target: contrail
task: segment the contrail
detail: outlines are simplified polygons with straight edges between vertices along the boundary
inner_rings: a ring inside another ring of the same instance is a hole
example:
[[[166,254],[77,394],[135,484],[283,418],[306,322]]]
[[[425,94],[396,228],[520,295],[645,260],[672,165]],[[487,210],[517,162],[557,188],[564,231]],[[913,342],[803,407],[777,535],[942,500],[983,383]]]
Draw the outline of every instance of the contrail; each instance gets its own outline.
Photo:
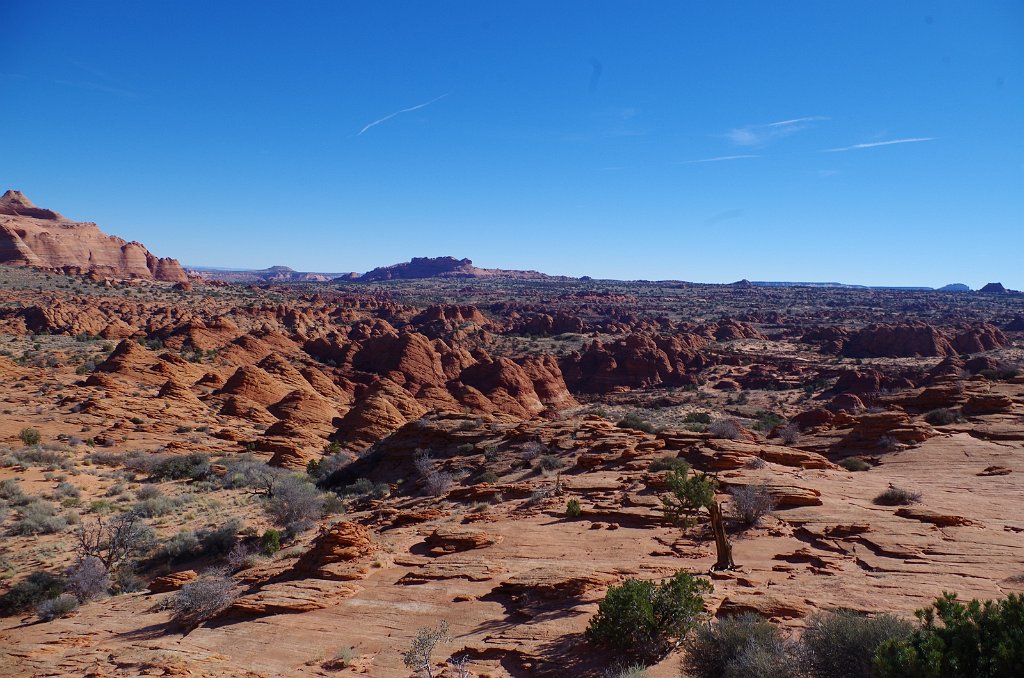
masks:
[[[712,157],[700,159],[681,161],[676,161],[669,164],[679,165],[728,161],[741,159],[758,158],[763,156],[751,154],[745,154],[741,155],[733,155]]]
[[[825,152],[840,152],[878,147],[899,144],[923,142],[935,140],[933,138],[925,137],[919,138],[907,138],[868,143],[863,143],[841,148],[825,149]]]
[[[359,136],[375,126],[395,117],[403,113],[414,111],[430,105],[448,96],[451,93],[445,93],[427,102],[403,109],[388,115],[372,122],[363,127],[355,136]]]

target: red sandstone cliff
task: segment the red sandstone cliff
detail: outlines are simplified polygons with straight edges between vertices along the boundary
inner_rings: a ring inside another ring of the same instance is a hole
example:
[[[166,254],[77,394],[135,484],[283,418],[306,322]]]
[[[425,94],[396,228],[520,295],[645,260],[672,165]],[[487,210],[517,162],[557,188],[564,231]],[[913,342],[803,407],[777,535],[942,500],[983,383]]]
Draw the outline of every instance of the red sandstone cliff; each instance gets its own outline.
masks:
[[[93,223],[71,221],[54,211],[37,207],[19,191],[9,190],[0,199],[0,263],[58,269],[78,273],[92,273],[113,278],[149,278],[171,282],[186,282],[187,276],[177,260],[169,258],[159,258],[149,252],[140,242],[128,242],[115,236],[106,235]]]

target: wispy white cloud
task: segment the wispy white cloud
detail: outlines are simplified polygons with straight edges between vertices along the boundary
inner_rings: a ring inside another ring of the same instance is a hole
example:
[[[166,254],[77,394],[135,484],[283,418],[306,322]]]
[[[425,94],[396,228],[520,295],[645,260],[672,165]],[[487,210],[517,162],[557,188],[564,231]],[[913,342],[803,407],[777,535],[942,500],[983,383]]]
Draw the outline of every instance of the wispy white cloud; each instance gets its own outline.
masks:
[[[822,152],[841,152],[879,147],[900,144],[924,142],[935,140],[931,137],[916,137],[914,138],[906,138],[866,143],[857,144],[845,147],[826,149]]]
[[[742,154],[740,155],[731,155],[681,161],[677,161],[670,163],[679,165],[688,164],[706,163],[726,161],[756,158],[762,157],[761,155],[753,154]]]
[[[750,125],[730,130],[725,136],[735,144],[742,146],[752,146],[764,144],[771,140],[788,136],[808,127],[812,123],[828,119],[822,116],[808,116],[756,125]]]
[[[448,96],[451,93],[445,93],[427,102],[399,110],[372,122],[364,126],[355,136],[359,136],[376,126],[401,114],[421,109],[430,105]]]

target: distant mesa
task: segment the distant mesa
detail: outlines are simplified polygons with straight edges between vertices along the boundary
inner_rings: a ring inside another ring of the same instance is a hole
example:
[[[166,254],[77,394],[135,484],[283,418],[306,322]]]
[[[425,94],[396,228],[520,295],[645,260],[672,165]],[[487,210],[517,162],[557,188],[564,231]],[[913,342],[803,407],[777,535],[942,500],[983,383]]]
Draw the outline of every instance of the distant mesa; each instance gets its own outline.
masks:
[[[432,258],[428,257],[414,257],[408,262],[400,263],[389,266],[376,268],[364,274],[360,279],[367,282],[398,279],[417,279],[437,277],[474,277],[477,270],[470,259],[456,259],[450,256]]]
[[[243,270],[193,267],[188,267],[188,274],[208,280],[214,280],[226,283],[260,283],[327,282],[337,277],[338,273],[299,272],[287,266],[277,265],[265,269]]]
[[[94,275],[113,278],[155,279],[170,282],[187,282],[187,276],[177,260],[169,258],[157,258],[140,243],[126,241],[118,237],[104,234],[95,223],[70,221],[55,211],[37,207],[21,191],[9,190],[0,197],[0,263],[59,270],[69,273]]]
[[[449,256],[441,257],[414,257],[410,261],[374,269],[357,278],[359,282],[369,282],[432,278],[501,278],[531,280],[574,280],[566,276],[553,276],[530,270],[489,269],[476,267],[469,258],[459,259]]]
[[[951,283],[937,289],[937,291],[944,292],[970,292],[971,288],[967,285],[962,283]]]
[[[754,284],[747,279],[742,279],[732,283],[728,286],[739,288],[753,288]]]
[[[1000,282],[993,282],[987,284],[978,291],[985,294],[1006,294],[1010,292]]]

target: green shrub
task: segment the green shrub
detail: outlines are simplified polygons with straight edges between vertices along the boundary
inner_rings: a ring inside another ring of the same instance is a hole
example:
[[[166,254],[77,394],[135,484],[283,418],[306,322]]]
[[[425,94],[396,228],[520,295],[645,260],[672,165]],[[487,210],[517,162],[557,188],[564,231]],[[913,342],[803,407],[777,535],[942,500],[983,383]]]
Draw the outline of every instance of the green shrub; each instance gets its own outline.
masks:
[[[723,619],[715,625],[701,626],[685,644],[686,649],[685,666],[694,678],[794,678],[799,675],[797,659],[795,649],[785,638],[778,627],[756,614],[747,613]]]
[[[864,460],[858,457],[847,457],[839,462],[839,465],[845,469],[852,472],[860,472],[869,470],[871,468],[871,464]]]
[[[646,678],[648,674],[647,669],[642,663],[621,663],[612,668],[606,669],[602,675],[602,678]]]
[[[1012,379],[1018,376],[1021,372],[1020,368],[1013,366],[1005,366],[993,369],[992,368],[980,370],[977,374],[989,380],[996,381],[1004,381]]]
[[[629,413],[623,417],[620,421],[615,424],[620,428],[627,428],[642,431],[648,433],[655,433],[655,427],[649,422],[645,420],[635,413]]]
[[[482,473],[475,478],[474,484],[486,483],[491,484],[495,483],[499,481],[499,477],[494,471],[487,470]]]
[[[685,473],[689,470],[689,466],[686,461],[678,457],[666,455],[653,460],[648,467],[651,472],[672,471],[681,470]]]
[[[907,505],[918,502],[921,498],[921,494],[916,492],[893,486],[891,486],[873,499],[874,503],[880,505],[892,506],[903,505]]]
[[[272,556],[281,550],[281,532],[272,528],[265,531],[261,538],[261,549],[264,554],[268,556]]]
[[[79,602],[77,598],[72,594],[64,593],[55,598],[43,601],[37,606],[36,611],[37,616],[43,621],[49,621],[66,616],[78,608]]]
[[[19,434],[20,439],[24,445],[29,446],[38,445],[41,441],[41,435],[39,431],[30,427],[26,427],[21,430]]]
[[[772,412],[761,410],[756,415],[758,418],[753,426],[757,430],[763,432],[767,432],[785,423],[786,419]]]
[[[586,632],[586,638],[592,644],[647,660],[659,659],[670,646],[672,640],[682,638],[705,617],[703,596],[713,590],[709,582],[681,571],[671,578],[659,583],[628,578],[622,585],[610,587],[596,614],[591,619]]]
[[[716,481],[702,472],[689,475],[688,470],[680,468],[667,473],[665,477],[670,492],[662,497],[663,511],[668,520],[684,527],[692,526],[696,521],[696,517],[702,509],[709,507],[714,500]]]
[[[367,478],[359,478],[353,483],[341,489],[339,492],[342,496],[367,496],[375,498],[382,498],[388,495],[390,488],[386,482],[375,483]]]
[[[0,598],[0,616],[10,616],[31,609],[46,600],[54,598],[61,594],[65,588],[65,581],[63,577],[43,571],[38,571],[29,575],[24,579],[13,586],[4,594]]]
[[[683,422],[687,424],[709,424],[712,422],[712,418],[710,414],[706,412],[691,412],[684,417]]]
[[[957,423],[964,421],[963,417],[956,411],[948,408],[939,408],[927,412],[924,416],[926,422],[932,425],[947,425]]]
[[[833,612],[819,612],[810,616],[801,639],[808,671],[813,678],[871,678],[873,657],[881,644],[888,640],[900,640],[906,638],[913,629],[910,623],[893,615],[883,614],[871,617],[848,610],[840,610]]]
[[[283,527],[291,534],[297,534],[308,529],[323,516],[325,497],[306,477],[287,476],[275,485],[273,495],[265,502],[264,507],[268,515],[279,525]]]
[[[580,517],[582,512],[581,506],[578,500],[574,499],[569,499],[566,505],[566,516],[571,519],[576,519]]]
[[[181,531],[167,540],[162,546],[159,555],[171,562],[177,562],[186,561],[205,556],[212,557],[222,556],[228,553],[237,541],[237,534],[240,528],[238,520],[232,520],[223,526],[213,529],[205,529],[197,531]]]
[[[908,676],[927,678],[942,678],[967,675],[973,678],[1010,678],[1024,675],[1024,594],[1011,594],[1002,600],[980,602],[976,599],[964,605],[955,594],[945,593],[929,607],[916,612],[921,626],[905,638],[883,642],[875,656],[875,675],[881,678],[894,678]]]
[[[155,480],[179,480],[187,478],[197,480],[207,477],[210,473],[210,460],[206,455],[196,454],[182,456],[176,455],[161,456],[150,470],[150,476]]]
[[[67,528],[68,522],[64,516],[59,515],[57,507],[52,503],[40,500],[36,500],[22,506],[19,510],[18,518],[10,528],[12,533],[25,536],[55,533]]]
[[[177,562],[191,559],[201,555],[201,548],[198,534],[194,531],[190,530],[183,530],[172,536],[162,545],[161,550],[163,556],[170,562]]]
[[[553,455],[546,454],[539,457],[536,463],[536,467],[541,471],[548,472],[562,468],[564,464],[561,459]]]
[[[12,505],[17,506],[25,505],[33,501],[33,498],[26,494],[21,490],[19,481],[15,478],[9,478],[0,481],[0,500]]]

